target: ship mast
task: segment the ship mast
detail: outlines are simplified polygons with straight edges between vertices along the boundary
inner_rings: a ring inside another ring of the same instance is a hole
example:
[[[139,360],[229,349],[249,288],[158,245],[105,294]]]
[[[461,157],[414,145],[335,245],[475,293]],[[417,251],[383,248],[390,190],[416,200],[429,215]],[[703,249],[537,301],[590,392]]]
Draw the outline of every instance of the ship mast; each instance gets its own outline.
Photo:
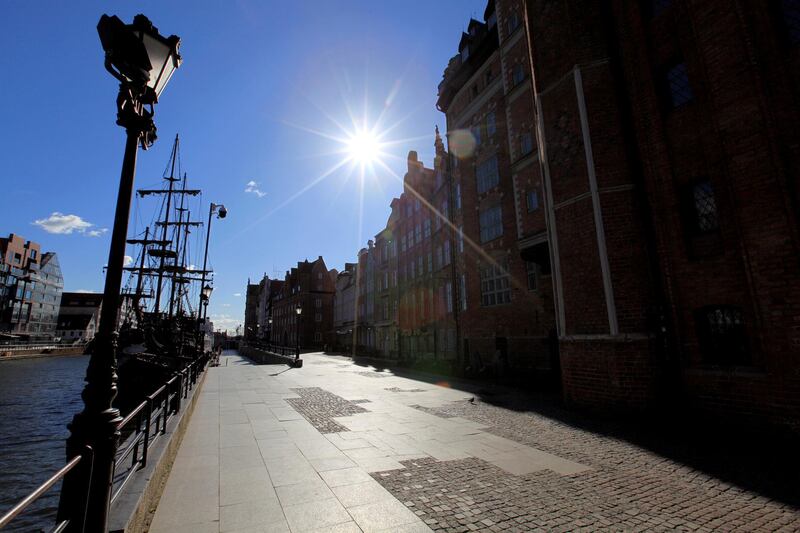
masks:
[[[169,182],[169,188],[167,193],[166,208],[162,236],[162,240],[166,241],[169,222],[172,195],[174,188],[174,182],[180,178],[174,178],[174,173],[177,155],[179,140],[178,134],[176,134],[171,157],[171,167],[170,176],[166,178]],[[160,313],[160,304],[162,288],[164,263],[166,254],[162,253],[159,262],[159,268],[154,313]]]

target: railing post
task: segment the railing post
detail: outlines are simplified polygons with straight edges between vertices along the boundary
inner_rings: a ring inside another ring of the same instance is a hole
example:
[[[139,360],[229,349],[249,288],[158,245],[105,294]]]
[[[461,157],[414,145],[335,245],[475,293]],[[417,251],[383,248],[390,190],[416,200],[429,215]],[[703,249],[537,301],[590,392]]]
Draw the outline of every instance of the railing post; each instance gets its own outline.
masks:
[[[175,403],[174,412],[177,413],[180,411],[182,396],[183,382],[183,378],[184,374],[182,370],[181,372],[177,374],[178,386],[175,397]]]
[[[147,406],[146,409],[146,414],[144,436],[143,450],[142,459],[142,467],[144,468],[147,463],[150,435],[151,424],[152,414],[152,400],[149,396],[146,401]]]
[[[168,381],[165,385],[163,402],[161,414],[162,418],[161,422],[162,426],[161,430],[162,434],[166,432],[166,426],[169,410],[169,391],[170,387]]]

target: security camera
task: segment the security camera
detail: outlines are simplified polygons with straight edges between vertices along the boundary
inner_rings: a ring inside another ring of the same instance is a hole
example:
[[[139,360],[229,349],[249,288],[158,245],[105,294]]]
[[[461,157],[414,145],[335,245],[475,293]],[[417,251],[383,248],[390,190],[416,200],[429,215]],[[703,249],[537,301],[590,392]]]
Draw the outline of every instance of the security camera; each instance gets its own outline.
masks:
[[[224,206],[220,206],[218,213],[218,217],[221,219],[225,218],[227,214],[227,210]]]

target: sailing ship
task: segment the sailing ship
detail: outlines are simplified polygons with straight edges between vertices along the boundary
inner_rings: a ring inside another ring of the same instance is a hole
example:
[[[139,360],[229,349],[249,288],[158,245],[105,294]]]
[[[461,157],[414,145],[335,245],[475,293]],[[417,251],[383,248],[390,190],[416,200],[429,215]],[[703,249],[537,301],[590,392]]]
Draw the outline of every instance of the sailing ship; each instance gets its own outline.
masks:
[[[211,349],[211,332],[206,318],[202,316],[201,293],[205,284],[210,281],[213,271],[196,268],[192,262],[191,238],[194,229],[203,226],[203,222],[190,219],[193,211],[198,214],[202,190],[188,188],[187,172],[182,172],[180,161],[180,140],[177,134],[162,179],[163,187],[137,190],[137,200],[160,199],[159,206],[150,222],[141,232],[126,241],[139,251],[124,269],[129,274],[123,290],[123,298],[130,303],[123,307],[120,332],[119,368],[120,392],[130,391],[119,401],[141,401],[135,391],[150,391],[150,385],[161,382],[172,373]]]

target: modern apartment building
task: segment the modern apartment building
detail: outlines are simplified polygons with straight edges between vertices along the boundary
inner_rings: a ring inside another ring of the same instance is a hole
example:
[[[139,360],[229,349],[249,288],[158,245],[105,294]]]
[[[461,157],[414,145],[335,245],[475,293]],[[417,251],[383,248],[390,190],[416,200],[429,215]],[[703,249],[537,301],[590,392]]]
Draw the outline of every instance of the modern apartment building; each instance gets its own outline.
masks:
[[[26,240],[18,235],[10,234],[8,238],[0,238],[0,333],[22,341],[51,340],[55,335],[59,306],[63,289],[63,279],[58,259],[55,253],[50,252],[42,254],[40,245]]]

